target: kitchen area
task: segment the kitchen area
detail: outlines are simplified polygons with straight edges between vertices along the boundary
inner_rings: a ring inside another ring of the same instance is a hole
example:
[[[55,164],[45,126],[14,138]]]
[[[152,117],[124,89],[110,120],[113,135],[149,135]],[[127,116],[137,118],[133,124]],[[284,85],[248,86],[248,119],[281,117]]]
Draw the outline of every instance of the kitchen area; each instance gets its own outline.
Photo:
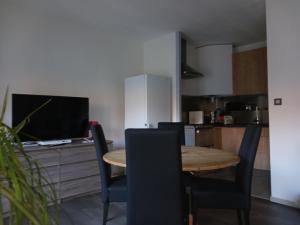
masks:
[[[199,46],[194,46],[189,42],[188,38],[183,37],[181,43],[181,66],[182,70],[181,85],[181,109],[182,121],[186,124],[185,129],[186,145],[192,145],[223,149],[227,151],[233,151],[238,154],[240,144],[246,127],[255,124],[263,127],[255,161],[253,178],[252,195],[261,198],[270,199],[270,163],[269,140],[268,98],[267,75],[267,62],[266,43],[264,42],[241,46],[234,46],[231,44],[215,44]],[[218,176],[230,178],[231,174],[230,170],[223,170],[208,176]]]

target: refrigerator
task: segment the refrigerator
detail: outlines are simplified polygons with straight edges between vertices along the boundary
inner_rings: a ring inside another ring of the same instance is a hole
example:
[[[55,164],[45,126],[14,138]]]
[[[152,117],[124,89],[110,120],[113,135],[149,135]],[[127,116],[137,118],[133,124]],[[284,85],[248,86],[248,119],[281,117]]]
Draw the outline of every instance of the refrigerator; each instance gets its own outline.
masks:
[[[171,122],[171,78],[162,76],[145,74],[135,76],[129,77],[125,79],[125,129],[130,128],[157,128],[157,122]]]

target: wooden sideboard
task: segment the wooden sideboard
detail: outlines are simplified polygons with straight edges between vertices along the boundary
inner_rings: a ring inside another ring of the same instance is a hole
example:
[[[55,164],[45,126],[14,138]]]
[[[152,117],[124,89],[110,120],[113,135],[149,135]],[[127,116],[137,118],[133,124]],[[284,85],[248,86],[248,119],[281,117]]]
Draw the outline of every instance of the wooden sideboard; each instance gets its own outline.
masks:
[[[39,163],[43,174],[48,180],[51,185],[55,188],[60,202],[66,199],[98,192],[100,191],[100,178],[96,155],[96,151],[93,143],[84,143],[77,142],[69,144],[49,147],[45,146],[29,147],[25,148],[26,153]],[[9,204],[6,199],[2,199],[3,203],[4,213],[7,213],[9,209]],[[113,141],[107,141],[109,151],[113,148]],[[20,160],[25,164],[24,158],[20,156]]]

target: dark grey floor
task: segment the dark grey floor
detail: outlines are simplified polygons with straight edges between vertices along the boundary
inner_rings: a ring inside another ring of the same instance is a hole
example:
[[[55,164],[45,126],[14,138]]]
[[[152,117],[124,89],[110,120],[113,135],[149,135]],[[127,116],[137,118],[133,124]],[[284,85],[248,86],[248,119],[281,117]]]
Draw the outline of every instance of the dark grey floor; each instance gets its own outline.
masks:
[[[65,202],[61,205],[62,211],[60,225],[101,225],[102,211],[102,205],[99,193],[94,195],[88,196],[75,199]],[[251,225],[300,225],[300,210],[292,208],[269,202],[270,201],[253,198],[252,202],[251,221]],[[199,225],[237,225],[236,212],[233,210],[204,210],[200,209],[198,215]],[[110,208],[109,215],[110,220],[106,225],[126,225],[126,203],[113,203]]]
[[[78,198],[61,203],[61,220],[59,225],[102,225],[102,207],[100,194],[96,194],[79,198]],[[126,203],[111,203],[109,211],[109,220],[106,225],[126,225]]]
[[[75,199],[73,200],[64,202],[61,206],[61,220],[60,225],[101,225],[102,211],[102,206],[100,196],[100,194]],[[252,225],[300,225],[300,211],[295,209],[272,203],[266,201],[253,198],[252,218]],[[236,215],[236,211],[226,210],[199,210],[199,221],[201,221],[200,225],[232,225],[237,224]],[[270,175],[269,171],[259,170],[254,170],[252,184],[252,196],[269,200],[270,196]],[[110,220],[106,225],[126,225],[126,203],[112,203],[109,213]],[[215,178],[227,179],[231,180],[234,179],[234,168],[230,168],[206,173],[200,173],[196,175]]]

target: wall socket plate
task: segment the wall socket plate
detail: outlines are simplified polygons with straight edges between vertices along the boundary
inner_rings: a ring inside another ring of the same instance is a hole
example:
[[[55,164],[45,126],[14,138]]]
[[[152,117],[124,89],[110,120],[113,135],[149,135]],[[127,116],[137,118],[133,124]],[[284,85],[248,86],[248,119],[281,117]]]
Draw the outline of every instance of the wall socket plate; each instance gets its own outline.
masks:
[[[282,98],[274,98],[274,105],[282,105]]]

